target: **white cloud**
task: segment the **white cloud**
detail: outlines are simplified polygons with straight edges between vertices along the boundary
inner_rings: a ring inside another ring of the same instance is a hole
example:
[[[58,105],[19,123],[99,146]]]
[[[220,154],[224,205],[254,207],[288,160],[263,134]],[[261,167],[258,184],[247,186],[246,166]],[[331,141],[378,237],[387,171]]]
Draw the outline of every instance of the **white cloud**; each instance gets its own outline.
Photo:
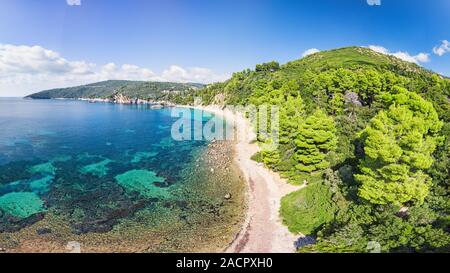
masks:
[[[163,71],[161,77],[167,81],[182,82],[214,82],[221,81],[227,78],[227,75],[218,75],[209,69],[205,68],[198,67],[194,67],[185,69],[179,66],[173,65],[167,69]]]
[[[304,57],[320,52],[320,50],[316,48],[311,48],[307,50],[302,53],[302,57]]]
[[[92,65],[82,61],[70,62],[63,58],[56,52],[45,49],[39,46],[20,46],[0,44],[0,73],[4,76],[13,73],[25,73],[34,74],[41,73],[44,71],[54,74],[68,73],[79,74],[88,74]]]
[[[450,42],[447,40],[443,40],[440,46],[437,46],[433,48],[434,55],[435,54],[439,56],[442,56],[447,53],[450,52]]]
[[[369,48],[376,52],[388,55],[394,56],[402,60],[418,64],[421,63],[429,62],[430,61],[429,56],[429,54],[425,53],[420,53],[416,55],[411,55],[407,52],[401,51],[395,52],[391,52],[387,49],[381,46],[375,45],[371,45],[367,47]]]
[[[99,65],[83,61],[70,61],[60,56],[60,54],[54,51],[46,49],[40,46],[23,46],[0,44],[0,96],[22,96],[27,94],[45,89],[72,86],[106,80],[136,80],[190,82],[208,83],[226,80],[230,76],[225,74],[216,74],[211,69],[197,67],[187,68],[183,68],[179,66],[173,65],[166,69],[159,75],[150,69],[131,64],[116,65],[115,63],[108,63],[103,65]]]
[[[67,5],[72,6],[80,6],[81,4],[81,0],[66,0]]]
[[[412,57],[416,60],[421,63],[429,62],[430,61],[429,54],[427,53],[420,53],[417,55]]]
[[[369,48],[374,51],[380,53],[384,54],[388,54],[390,52],[387,49],[381,46],[374,45],[370,45]]]

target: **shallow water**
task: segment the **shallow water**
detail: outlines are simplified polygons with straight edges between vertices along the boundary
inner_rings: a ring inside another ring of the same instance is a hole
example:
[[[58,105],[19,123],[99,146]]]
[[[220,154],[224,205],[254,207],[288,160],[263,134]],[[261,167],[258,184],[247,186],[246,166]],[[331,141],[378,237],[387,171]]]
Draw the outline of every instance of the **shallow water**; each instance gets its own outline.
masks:
[[[207,249],[208,244],[215,250],[231,239],[242,215],[243,191],[238,172],[231,172],[231,158],[219,158],[223,172],[217,171],[212,174],[207,171],[217,163],[199,161],[212,147],[205,141],[174,141],[171,137],[171,125],[178,119],[171,116],[171,109],[152,110],[145,106],[134,106],[99,103],[93,104],[79,101],[0,99],[0,247],[20,251],[62,251],[68,241],[80,241],[88,251],[194,251]],[[233,193],[234,201],[224,202],[223,197],[226,193]],[[197,236],[204,237],[202,244],[188,240]],[[213,233],[222,230],[220,240]],[[226,153],[231,153],[228,147],[222,147]],[[32,247],[38,241],[41,247]]]

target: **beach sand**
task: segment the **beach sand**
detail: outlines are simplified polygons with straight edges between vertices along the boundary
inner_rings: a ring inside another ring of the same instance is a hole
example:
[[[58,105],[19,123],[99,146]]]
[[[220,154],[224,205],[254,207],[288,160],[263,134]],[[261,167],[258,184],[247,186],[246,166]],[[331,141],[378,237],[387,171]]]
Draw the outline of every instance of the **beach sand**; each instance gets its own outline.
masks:
[[[242,229],[231,244],[226,248],[225,252],[232,253],[291,253],[296,251],[295,243],[303,235],[293,235],[283,223],[279,215],[281,197],[300,189],[303,187],[289,184],[276,173],[266,168],[261,164],[251,160],[251,156],[259,151],[259,147],[252,139],[249,121],[243,117],[228,110],[223,110],[217,106],[208,106],[206,107],[194,107],[197,109],[212,113],[234,123],[237,128],[242,131],[244,136],[238,137],[235,142],[236,154],[235,159],[243,174],[248,185],[247,197],[248,207]]]

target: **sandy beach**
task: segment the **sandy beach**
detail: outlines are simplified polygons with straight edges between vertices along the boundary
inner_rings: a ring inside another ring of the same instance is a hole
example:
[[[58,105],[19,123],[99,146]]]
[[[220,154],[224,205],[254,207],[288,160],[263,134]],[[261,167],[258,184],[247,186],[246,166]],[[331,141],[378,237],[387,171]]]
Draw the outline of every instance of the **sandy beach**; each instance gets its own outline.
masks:
[[[227,110],[223,110],[217,106],[208,106],[206,107],[194,107],[197,109],[212,113],[234,123],[244,136],[237,137],[235,142],[236,154],[235,159],[243,174],[247,183],[247,206],[248,208],[243,226],[241,230],[232,243],[226,248],[225,252],[230,253],[291,253],[296,250],[295,243],[302,235],[295,235],[289,232],[287,227],[283,225],[279,215],[280,201],[283,196],[297,190],[302,187],[289,184],[276,173],[264,167],[263,165],[251,160],[251,156],[258,152],[260,148],[252,139],[249,121],[240,115],[236,115],[231,111]]]

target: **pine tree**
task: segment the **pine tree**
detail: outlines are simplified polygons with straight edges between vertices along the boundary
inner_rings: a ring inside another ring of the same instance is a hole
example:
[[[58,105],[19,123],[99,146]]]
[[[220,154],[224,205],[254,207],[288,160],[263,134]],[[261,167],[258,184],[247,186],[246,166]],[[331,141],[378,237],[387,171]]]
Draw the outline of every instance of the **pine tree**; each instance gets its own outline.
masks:
[[[296,97],[289,95],[287,96],[285,104],[281,107],[280,112],[280,120],[279,118],[280,125],[280,142],[284,144],[290,142],[293,138],[294,140],[298,131],[299,126],[301,123],[303,118],[304,108],[303,101],[299,93]]]
[[[400,205],[410,201],[421,204],[428,194],[431,180],[424,170],[430,168],[433,162],[432,154],[442,139],[438,134],[442,125],[431,103],[426,101],[418,95],[398,88],[393,94],[385,94],[385,102],[392,104],[387,111],[381,111],[360,134],[364,149],[365,157],[361,160],[360,167],[361,174],[355,175],[356,180],[360,183],[359,196],[375,204],[386,204],[391,203]]]
[[[262,158],[263,161],[266,166],[273,169],[274,168],[281,162],[281,156],[277,146],[273,141],[272,139],[267,139],[265,143],[262,144],[261,154]]]
[[[328,117],[322,110],[318,109],[300,125],[298,134],[295,142],[297,147],[295,157],[298,162],[296,169],[300,171],[309,172],[309,173],[322,170],[328,167],[330,163],[325,159],[328,153],[335,150],[337,145],[336,129],[334,121],[331,117]]]

